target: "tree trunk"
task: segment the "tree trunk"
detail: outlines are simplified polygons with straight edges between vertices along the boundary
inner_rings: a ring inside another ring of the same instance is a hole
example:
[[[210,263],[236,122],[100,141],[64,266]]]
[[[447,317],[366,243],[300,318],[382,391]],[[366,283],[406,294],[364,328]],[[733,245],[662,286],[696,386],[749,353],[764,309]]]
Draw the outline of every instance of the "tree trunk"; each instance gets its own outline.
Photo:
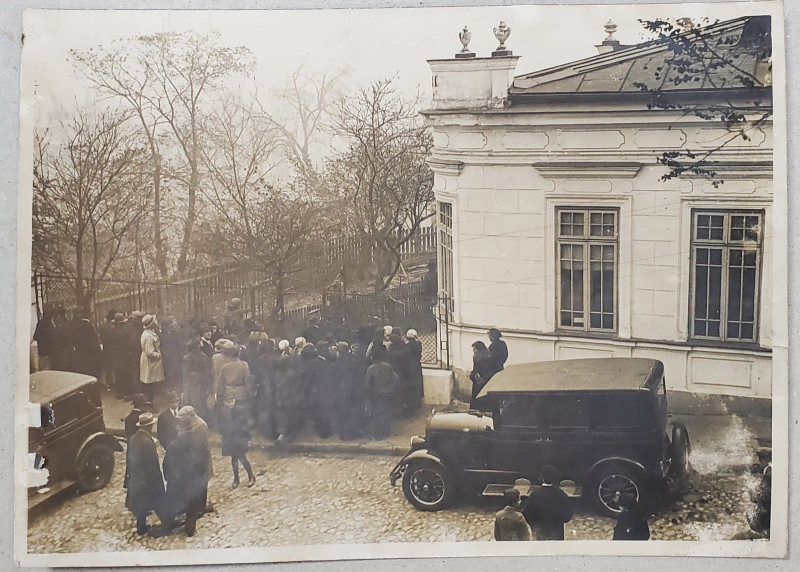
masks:
[[[284,273],[282,267],[279,266],[276,270],[274,278],[275,296],[274,321],[277,329],[278,336],[282,338],[285,334],[284,329],[284,310],[285,296]]]
[[[190,161],[191,170],[190,181],[188,192],[187,213],[182,242],[178,260],[178,272],[185,272],[187,268],[188,253],[193,235],[193,228],[196,216],[196,196],[199,183],[199,175],[197,161]]]
[[[159,154],[153,153],[154,168],[153,172],[154,194],[154,239],[156,252],[155,255],[155,261],[157,269],[161,278],[166,278],[168,273],[164,248],[161,221],[161,190],[160,186],[162,173],[162,160]]]

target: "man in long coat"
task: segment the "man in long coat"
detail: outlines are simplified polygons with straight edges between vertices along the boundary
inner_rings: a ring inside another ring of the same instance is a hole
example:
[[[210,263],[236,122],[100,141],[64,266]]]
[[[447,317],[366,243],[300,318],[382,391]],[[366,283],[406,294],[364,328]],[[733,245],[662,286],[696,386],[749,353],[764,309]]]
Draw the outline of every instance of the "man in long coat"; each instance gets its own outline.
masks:
[[[127,483],[126,506],[136,517],[138,534],[144,534],[149,530],[146,521],[147,516],[150,512],[160,510],[163,502],[164,492],[164,485],[155,442],[151,434],[152,428],[156,421],[151,413],[145,412],[140,415],[137,425],[139,429],[129,440],[126,456],[127,470],[126,468]]]
[[[159,336],[157,332],[158,324],[154,315],[147,314],[142,319],[142,325],[144,329],[141,335],[140,380],[143,391],[152,403],[158,390],[165,380]]]
[[[70,331],[74,354],[74,371],[101,379],[103,369],[102,364],[102,353],[99,339],[94,327],[89,319],[89,311],[85,309],[79,309]]]
[[[188,536],[193,536],[196,529],[196,521],[205,511],[208,484],[211,474],[211,456],[207,432],[195,419],[196,415],[192,415],[183,407],[183,415],[179,414],[180,432],[167,451],[164,461],[164,475],[167,482],[165,512],[171,517],[162,522],[162,529],[158,532],[158,536],[167,535],[171,532],[174,517],[185,512],[186,516],[185,530]]]
[[[399,383],[399,379],[395,371],[387,361],[387,350],[380,346],[375,346],[372,352],[372,359],[374,363],[367,369],[365,379],[365,389],[369,411],[369,415],[371,431],[371,437],[376,440],[386,439],[391,433],[392,424],[395,416],[395,406]]]
[[[179,432],[177,415],[180,404],[179,395],[174,391],[169,391],[166,396],[168,403],[168,407],[158,416],[157,437],[159,441],[165,450],[169,448],[171,444],[177,437]]]

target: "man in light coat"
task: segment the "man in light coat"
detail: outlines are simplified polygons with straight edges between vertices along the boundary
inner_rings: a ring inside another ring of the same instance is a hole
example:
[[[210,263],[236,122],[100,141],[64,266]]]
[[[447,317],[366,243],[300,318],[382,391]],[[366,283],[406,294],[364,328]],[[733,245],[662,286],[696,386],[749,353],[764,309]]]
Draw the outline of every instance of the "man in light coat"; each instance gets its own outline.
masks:
[[[159,336],[157,332],[158,323],[154,315],[147,314],[142,319],[143,331],[140,339],[142,351],[140,359],[140,381],[142,385],[142,391],[152,403],[155,396],[162,386],[165,379]]]

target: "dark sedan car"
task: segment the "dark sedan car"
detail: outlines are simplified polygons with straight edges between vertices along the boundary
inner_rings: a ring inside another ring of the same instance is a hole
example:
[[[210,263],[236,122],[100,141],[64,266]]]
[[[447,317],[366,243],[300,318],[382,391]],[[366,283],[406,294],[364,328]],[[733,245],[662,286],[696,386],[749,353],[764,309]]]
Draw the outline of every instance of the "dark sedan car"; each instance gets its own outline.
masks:
[[[416,508],[429,511],[443,509],[458,493],[496,495],[521,478],[536,483],[543,464],[555,465],[562,479],[572,481],[600,514],[613,515],[620,511],[620,500],[627,496],[645,504],[667,491],[678,488],[688,474],[689,435],[680,422],[667,427],[667,398],[663,364],[658,360],[630,358],[603,358],[532,363],[510,366],[495,375],[477,396],[477,409],[465,412],[435,414],[429,422],[425,437],[412,437],[411,448],[389,475],[394,486],[401,478],[405,496]]]
[[[87,375],[60,371],[41,371],[30,375],[30,401],[48,408],[52,415],[52,423],[47,427],[29,427],[29,452],[42,458],[49,475],[46,487],[47,494],[37,494],[37,489],[29,488],[29,507],[74,483],[81,492],[95,491],[106,486],[113,475],[115,463],[114,453],[122,451],[122,447],[114,437],[106,433],[101,400],[96,378]]]

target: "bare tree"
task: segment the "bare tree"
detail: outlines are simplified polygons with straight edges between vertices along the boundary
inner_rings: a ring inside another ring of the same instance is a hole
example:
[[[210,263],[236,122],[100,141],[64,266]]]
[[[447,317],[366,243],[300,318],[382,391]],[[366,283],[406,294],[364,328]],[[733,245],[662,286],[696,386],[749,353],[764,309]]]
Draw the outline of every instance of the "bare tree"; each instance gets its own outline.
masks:
[[[188,33],[164,33],[128,39],[107,50],[73,53],[88,79],[98,86],[103,93],[120,98],[132,107],[142,125],[150,150],[155,197],[154,204],[154,229],[159,271],[166,273],[166,261],[163,242],[163,224],[161,218],[163,162],[164,154],[159,145],[160,125],[171,134],[183,164],[172,176],[185,187],[183,226],[177,257],[178,271],[185,271],[198,211],[197,200],[200,184],[203,103],[209,92],[222,86],[225,80],[236,74],[248,72],[253,66],[252,54],[247,48],[222,46],[216,37]]]
[[[220,106],[220,110],[208,122],[208,142],[203,155],[204,166],[208,173],[207,197],[214,210],[214,215],[207,220],[204,236],[206,250],[242,267],[264,273],[272,281],[276,298],[275,319],[281,324],[287,290],[287,275],[296,270],[300,257],[307,245],[320,230],[317,222],[322,207],[301,186],[289,185],[282,187],[270,183],[270,174],[282,157],[279,151],[280,143],[276,131],[254,113],[253,103],[240,104],[230,100]]]
[[[141,193],[147,182],[142,170],[143,151],[138,145],[139,135],[127,126],[128,116],[107,112],[94,118],[81,110],[53,136],[49,131],[36,133],[34,160],[34,243],[34,263],[45,271],[68,277],[79,306],[88,307],[92,302],[101,282],[113,267],[133,255],[135,248],[129,236],[148,207],[147,193]]]
[[[346,140],[347,148],[330,161],[328,177],[332,191],[342,199],[348,228],[372,247],[375,266],[374,288],[376,292],[386,289],[401,267],[401,247],[414,236],[423,221],[430,216],[429,205],[433,199],[433,176],[425,160],[432,146],[430,130],[420,121],[416,108],[416,101],[406,101],[394,90],[391,80],[382,80],[362,89],[355,96],[342,100],[334,121],[334,133]]]
[[[772,116],[771,67],[771,21],[769,16],[757,16],[733,25],[709,24],[707,19],[703,21],[704,27],[696,26],[689,19],[640,21],[644,27],[658,38],[653,43],[665,46],[665,56],[648,65],[652,75],[652,81],[635,83],[636,87],[652,96],[648,108],[678,110],[701,119],[718,123],[728,130],[729,134],[720,144],[710,149],[663,152],[658,161],[670,169],[661,179],[668,180],[686,173],[704,177],[710,180],[715,187],[723,182],[714,170],[714,156],[738,139],[748,140],[752,131],[769,122]],[[693,90],[699,90],[700,97],[692,96]]]
[[[278,110],[271,111],[261,104],[261,116],[277,130],[285,155],[295,174],[293,179],[303,184],[308,192],[317,194],[322,187],[320,160],[314,156],[313,147],[320,143],[320,136],[323,131],[338,98],[337,88],[340,75],[331,75],[323,74],[319,77],[306,77],[299,68],[292,74],[280,95],[280,99],[288,108],[286,116],[281,118]]]

